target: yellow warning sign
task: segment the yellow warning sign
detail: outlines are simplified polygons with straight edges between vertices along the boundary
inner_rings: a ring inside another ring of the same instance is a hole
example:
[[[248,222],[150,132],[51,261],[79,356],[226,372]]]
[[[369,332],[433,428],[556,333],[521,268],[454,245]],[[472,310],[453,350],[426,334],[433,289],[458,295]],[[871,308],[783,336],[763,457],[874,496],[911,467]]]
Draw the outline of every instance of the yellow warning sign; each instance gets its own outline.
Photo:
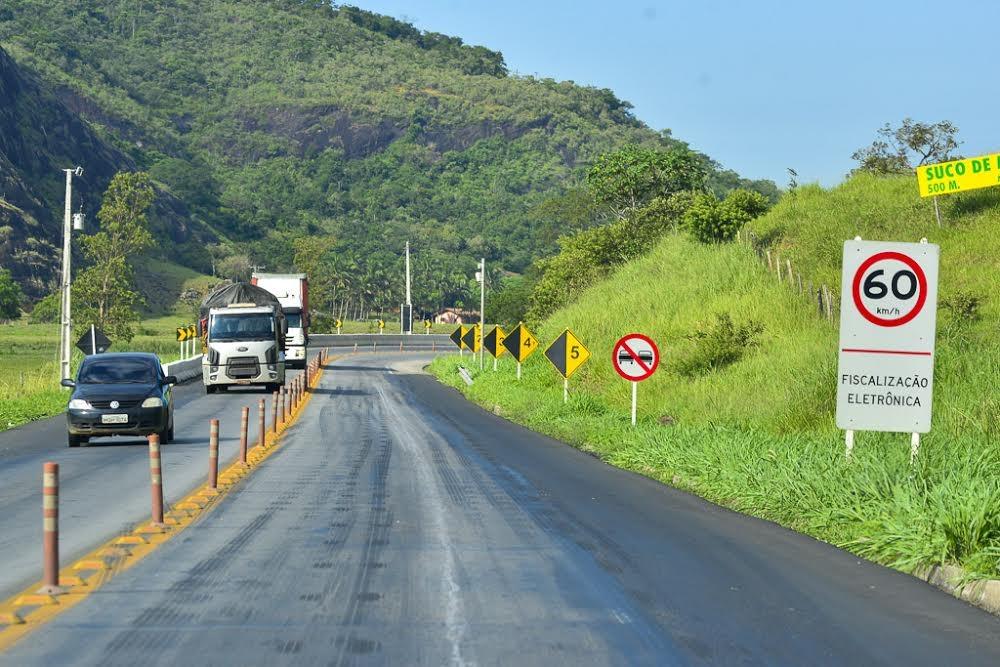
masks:
[[[495,326],[484,338],[484,345],[486,349],[494,358],[498,358],[504,354],[506,350],[503,346],[503,341],[505,337],[505,333],[500,326]]]
[[[571,330],[567,329],[545,350],[545,356],[563,377],[567,379],[590,358],[590,352]]]
[[[538,347],[538,341],[522,322],[517,327],[504,338],[502,342],[503,347],[520,363],[526,360]]]
[[[469,328],[463,336],[462,338],[462,342],[465,348],[470,350],[474,353],[478,352],[481,349],[482,339],[480,327],[478,324]]]

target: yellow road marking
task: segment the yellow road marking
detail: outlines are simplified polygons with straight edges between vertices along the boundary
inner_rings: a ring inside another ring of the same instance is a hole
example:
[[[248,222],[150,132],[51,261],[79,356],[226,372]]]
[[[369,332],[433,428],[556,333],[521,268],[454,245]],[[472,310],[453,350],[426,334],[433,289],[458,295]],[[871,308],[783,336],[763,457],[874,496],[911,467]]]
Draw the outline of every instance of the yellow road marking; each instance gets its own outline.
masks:
[[[129,569],[211,509],[244,477],[280,448],[282,434],[291,427],[309,404],[313,393],[306,391],[300,405],[276,432],[268,429],[263,447],[255,446],[248,455],[248,466],[237,460],[220,474],[219,489],[213,492],[207,485],[196,490],[173,506],[177,509],[184,509],[185,513],[176,512],[168,519],[171,525],[157,526],[146,523],[135,528],[131,534],[119,536],[110,540],[71,565],[60,569],[59,582],[68,591],[56,597],[37,593],[43,582],[39,581],[23,591],[0,603],[0,654],[18,641],[61,613],[77,605],[119,573]],[[312,388],[317,386],[324,372],[321,368],[313,376]],[[112,565],[101,556],[110,556],[116,554]],[[332,361],[341,355],[330,355],[326,361]],[[82,577],[78,573],[89,571],[91,575]]]

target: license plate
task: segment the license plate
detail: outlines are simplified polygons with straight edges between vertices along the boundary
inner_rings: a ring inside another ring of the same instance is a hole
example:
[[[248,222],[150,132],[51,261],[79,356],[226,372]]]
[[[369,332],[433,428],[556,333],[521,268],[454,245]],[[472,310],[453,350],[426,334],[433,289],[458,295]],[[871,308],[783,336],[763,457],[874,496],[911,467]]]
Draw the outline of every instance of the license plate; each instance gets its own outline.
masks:
[[[247,379],[242,379],[237,381],[237,384],[242,385],[249,385],[251,384],[251,380]]]
[[[127,414],[106,414],[101,416],[101,422],[104,424],[121,424],[128,423],[129,418]]]

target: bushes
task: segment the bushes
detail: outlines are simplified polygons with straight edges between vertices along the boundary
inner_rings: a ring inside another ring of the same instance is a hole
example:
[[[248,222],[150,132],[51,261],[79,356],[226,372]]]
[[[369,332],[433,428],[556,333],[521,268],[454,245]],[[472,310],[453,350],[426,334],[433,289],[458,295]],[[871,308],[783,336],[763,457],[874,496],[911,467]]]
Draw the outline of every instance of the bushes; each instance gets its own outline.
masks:
[[[742,226],[767,211],[769,205],[765,197],[759,193],[746,190],[733,190],[723,201],[711,194],[701,194],[696,196],[684,215],[684,224],[695,238],[704,243],[714,243],[731,241]]]
[[[728,313],[723,312],[716,315],[714,325],[700,327],[695,333],[685,337],[696,342],[695,350],[685,358],[680,359],[675,365],[675,370],[683,376],[693,377],[719,369],[739,361],[747,351],[759,344],[759,337],[764,329],[762,324],[752,320],[741,326],[736,326]]]
[[[537,262],[536,267],[542,275],[531,295],[531,305],[526,317],[532,321],[538,321],[570,301],[576,293],[609,273],[612,268],[636,258],[649,251],[666,232],[677,226],[694,197],[691,192],[682,192],[656,198],[626,218],[609,225],[593,228],[575,236],[561,239],[561,251],[553,257]]]
[[[30,313],[28,321],[32,324],[55,323],[59,320],[60,314],[60,293],[55,292],[46,296],[36,303]]]

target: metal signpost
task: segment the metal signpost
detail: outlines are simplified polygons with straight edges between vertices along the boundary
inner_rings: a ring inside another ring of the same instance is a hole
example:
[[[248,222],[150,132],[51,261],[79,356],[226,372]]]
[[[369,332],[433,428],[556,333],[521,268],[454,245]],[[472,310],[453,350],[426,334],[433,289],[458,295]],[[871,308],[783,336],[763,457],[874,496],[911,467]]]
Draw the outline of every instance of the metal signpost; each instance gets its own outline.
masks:
[[[379,335],[381,335],[382,334],[385,327],[385,321],[382,319],[378,319],[377,322],[377,326],[379,330]]]
[[[517,379],[521,380],[521,364],[538,348],[538,341],[523,323],[519,323],[517,327],[503,338],[502,343],[503,347],[514,357],[517,362]]]
[[[836,424],[845,431],[846,455],[850,459],[856,430],[911,433],[911,461],[917,456],[920,434],[930,431],[936,323],[939,246],[928,243],[903,243],[864,241],[857,239],[844,243]]]
[[[639,382],[651,377],[659,365],[660,355],[658,348],[652,339],[642,334],[634,333],[625,336],[618,340],[613,348],[612,357],[613,366],[620,376],[632,383],[631,423],[634,427],[637,422],[637,386]]]
[[[564,403],[568,403],[568,384],[570,376],[589,359],[590,355],[589,351],[571,330],[567,329],[545,350],[545,356],[563,377],[563,393]]]
[[[339,336],[342,332],[342,327],[343,323],[342,319],[338,318],[335,321],[335,327]]]

